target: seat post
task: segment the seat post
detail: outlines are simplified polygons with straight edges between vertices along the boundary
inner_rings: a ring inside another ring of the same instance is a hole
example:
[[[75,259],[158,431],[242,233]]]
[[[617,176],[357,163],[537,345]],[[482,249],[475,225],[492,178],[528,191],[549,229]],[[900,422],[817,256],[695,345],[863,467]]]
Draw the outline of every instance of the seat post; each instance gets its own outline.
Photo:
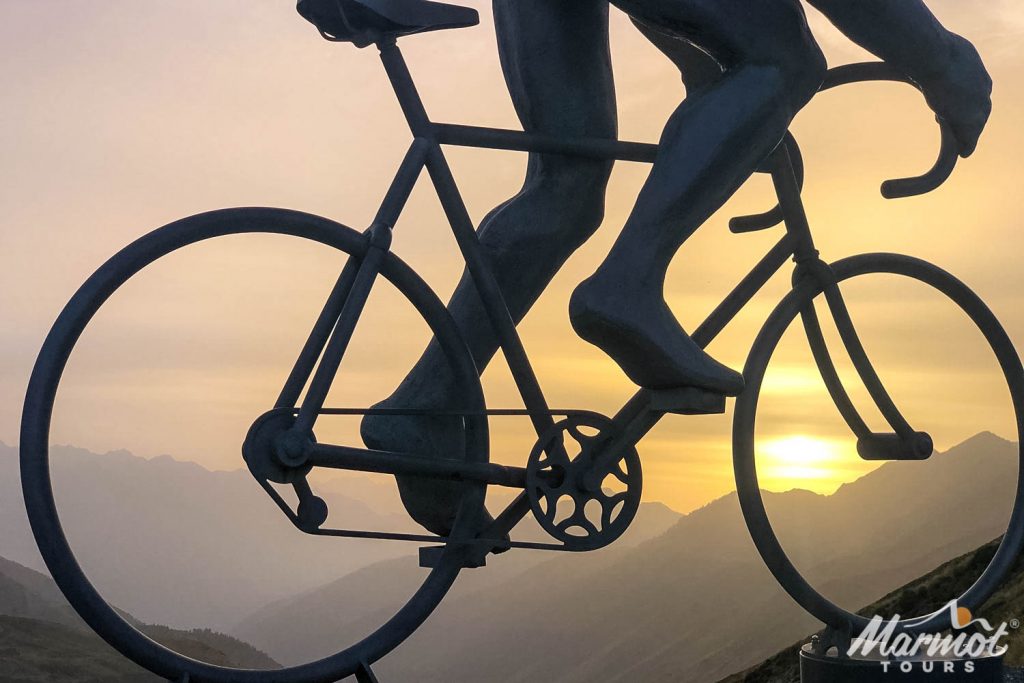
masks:
[[[383,39],[377,43],[380,53],[380,57],[404,114],[415,137],[420,138],[433,138],[433,128],[406,62],[400,50],[394,37],[390,36]]]

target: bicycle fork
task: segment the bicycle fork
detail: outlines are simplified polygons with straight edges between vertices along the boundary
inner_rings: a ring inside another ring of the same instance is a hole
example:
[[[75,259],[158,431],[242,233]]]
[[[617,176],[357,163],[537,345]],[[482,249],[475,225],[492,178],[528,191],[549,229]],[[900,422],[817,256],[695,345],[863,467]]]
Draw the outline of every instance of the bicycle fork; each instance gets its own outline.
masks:
[[[887,391],[872,364],[856,330],[831,267],[821,259],[813,241],[794,166],[787,144],[781,144],[770,158],[772,179],[778,197],[787,232],[792,240],[794,259],[797,265],[793,279],[794,288],[806,284],[820,289],[824,294],[841,339],[862,382],[893,433],[873,433],[858,412],[841,381],[825,341],[821,326],[812,299],[801,312],[801,318],[813,356],[831,397],[856,437],[858,454],[865,460],[924,460],[932,455],[934,448],[933,440],[928,433],[915,431],[904,417]]]

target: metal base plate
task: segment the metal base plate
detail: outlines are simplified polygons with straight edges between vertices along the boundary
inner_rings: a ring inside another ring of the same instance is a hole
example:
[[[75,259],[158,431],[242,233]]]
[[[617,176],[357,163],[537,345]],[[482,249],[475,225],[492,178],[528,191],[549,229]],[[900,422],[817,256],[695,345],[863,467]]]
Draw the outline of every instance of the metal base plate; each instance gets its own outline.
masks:
[[[1003,683],[1004,677],[1002,657],[985,657],[974,659],[950,660],[920,660],[888,661],[853,659],[840,659],[812,653],[809,645],[805,645],[800,654],[801,683],[918,683]]]

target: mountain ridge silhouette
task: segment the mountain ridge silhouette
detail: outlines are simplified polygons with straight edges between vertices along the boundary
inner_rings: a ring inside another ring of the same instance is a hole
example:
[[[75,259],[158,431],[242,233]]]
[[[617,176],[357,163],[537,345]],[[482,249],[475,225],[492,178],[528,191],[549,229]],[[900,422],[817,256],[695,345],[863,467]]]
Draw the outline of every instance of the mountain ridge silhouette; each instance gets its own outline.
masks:
[[[713,682],[761,661],[816,628],[816,623],[781,590],[754,550],[734,491],[684,516],[663,534],[629,549],[608,548],[600,553],[556,557],[518,572],[510,568],[498,582],[475,577],[475,572],[490,572],[512,558],[492,557],[488,569],[467,571],[428,622],[401,647],[375,667],[382,678],[419,681],[486,680],[498,683],[524,683],[538,678],[555,683],[661,681]],[[998,535],[1005,529],[1018,466],[1017,445],[984,432],[923,463],[890,462],[828,497],[802,490],[764,494],[766,507],[784,548],[812,584],[840,605],[857,608]],[[296,628],[287,610],[260,610],[231,632],[288,663],[316,656],[365,635],[393,612],[400,599],[364,612],[371,598],[388,600],[387,585],[400,585],[416,572],[412,566],[395,559],[359,571],[308,594],[296,607],[315,628]],[[284,637],[279,625],[293,625]]]
[[[0,556],[0,680],[21,683],[57,681],[64,683],[75,682],[138,683],[165,680],[151,674],[122,656],[98,637],[76,614],[49,577]],[[157,625],[143,624],[129,614],[125,617],[151,638],[182,653],[219,665],[240,668],[277,669],[280,665],[264,653],[232,637],[206,629],[198,629],[185,632]]]

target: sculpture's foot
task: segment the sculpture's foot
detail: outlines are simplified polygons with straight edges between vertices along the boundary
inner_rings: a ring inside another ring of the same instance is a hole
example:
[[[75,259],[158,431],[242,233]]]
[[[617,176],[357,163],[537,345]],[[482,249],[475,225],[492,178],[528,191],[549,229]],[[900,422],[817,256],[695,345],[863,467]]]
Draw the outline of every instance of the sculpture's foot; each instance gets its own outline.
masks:
[[[455,416],[391,415],[368,415],[361,422],[361,435],[365,445],[371,449],[418,455],[429,458],[465,459],[462,419]],[[402,502],[414,521],[433,533],[446,537],[452,529],[464,489],[463,484],[413,476],[401,475],[396,478]],[[398,392],[391,397],[373,408],[407,408],[415,404],[402,400]],[[481,524],[481,531],[494,520],[485,510]]]
[[[663,389],[691,386],[731,396],[739,395],[744,386],[742,375],[718,362],[700,348],[682,328],[659,293],[635,285],[625,278],[604,276],[600,271],[576,288],[570,302],[570,316],[573,327],[579,336],[602,349],[617,363],[631,380],[640,386],[651,389]]]

